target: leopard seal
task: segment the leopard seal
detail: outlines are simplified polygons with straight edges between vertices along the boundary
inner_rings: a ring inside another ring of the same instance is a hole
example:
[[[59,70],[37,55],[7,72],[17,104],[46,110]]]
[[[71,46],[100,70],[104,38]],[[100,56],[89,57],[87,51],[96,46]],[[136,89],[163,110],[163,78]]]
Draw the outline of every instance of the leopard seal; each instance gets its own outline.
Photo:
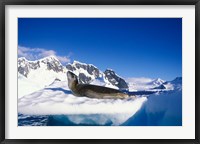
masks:
[[[129,95],[118,90],[101,86],[94,85],[88,84],[82,84],[78,83],[78,78],[75,74],[70,71],[68,71],[67,74],[68,82],[68,86],[69,88],[75,96],[84,97],[94,98],[101,99],[121,99],[128,98],[129,96]]]

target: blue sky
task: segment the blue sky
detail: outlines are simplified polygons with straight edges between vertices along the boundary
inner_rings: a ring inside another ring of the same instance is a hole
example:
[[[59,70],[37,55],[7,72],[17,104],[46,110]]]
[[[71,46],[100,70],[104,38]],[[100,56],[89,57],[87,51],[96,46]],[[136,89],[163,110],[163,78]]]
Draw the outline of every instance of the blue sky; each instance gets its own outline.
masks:
[[[107,68],[110,68],[116,71],[116,73],[123,77],[144,77],[157,78],[159,77],[165,80],[171,80],[178,76],[182,76],[182,18],[60,18],[62,19],[56,18],[18,18],[18,56],[24,56],[28,59],[32,60],[50,55],[56,55],[63,64],[76,60],[81,62],[93,64],[103,71]]]

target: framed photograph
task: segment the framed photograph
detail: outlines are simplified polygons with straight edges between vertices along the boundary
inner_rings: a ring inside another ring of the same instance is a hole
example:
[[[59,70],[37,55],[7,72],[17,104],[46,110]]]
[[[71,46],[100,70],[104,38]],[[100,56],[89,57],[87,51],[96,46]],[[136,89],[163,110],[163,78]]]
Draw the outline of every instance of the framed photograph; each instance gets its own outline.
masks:
[[[193,1],[186,0],[174,1],[141,1],[137,0],[129,1],[92,1],[88,0],[62,1],[44,0],[37,2],[33,1],[13,0],[9,1],[1,1],[1,63],[2,67],[1,76],[1,97],[0,126],[2,143],[32,143],[36,142],[45,143],[142,143],[199,143],[199,93],[198,88],[199,40],[199,23],[200,5],[199,0]]]

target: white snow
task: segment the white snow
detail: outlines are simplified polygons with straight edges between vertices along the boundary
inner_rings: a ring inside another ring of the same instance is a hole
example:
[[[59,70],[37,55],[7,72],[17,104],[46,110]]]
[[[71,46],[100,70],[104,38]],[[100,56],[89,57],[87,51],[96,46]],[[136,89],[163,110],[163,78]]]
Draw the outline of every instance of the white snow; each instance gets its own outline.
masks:
[[[46,68],[42,66],[36,70],[31,70],[27,78],[24,76],[18,73],[19,77],[18,78],[18,96],[19,98],[23,96],[31,93],[41,89],[49,85],[57,78],[63,81],[67,80],[66,73],[64,72],[59,72],[57,73],[52,70],[46,70]]]
[[[56,72],[53,70],[48,70],[47,66],[47,62],[51,62],[52,61],[56,62],[58,66],[62,66],[62,65],[59,61],[55,56],[50,56],[34,61],[30,61],[23,57],[22,57],[18,59],[22,61],[23,59],[26,60],[22,62],[21,61],[20,66],[24,66],[30,62],[35,63],[40,62],[40,66],[36,69],[33,69],[29,68],[29,71],[27,77],[24,76],[19,73],[17,74],[19,75],[18,80],[18,89],[19,87],[18,93],[18,97],[21,98],[22,96],[30,94],[38,90],[45,88],[45,87],[50,85],[56,79],[58,79],[62,81],[66,81],[68,79],[67,78],[66,74],[68,70],[64,67],[63,67],[63,71],[57,72]],[[118,89],[118,87],[113,85],[106,79],[105,80],[105,75],[103,72],[99,71],[100,72],[99,76],[100,75],[99,79],[96,79],[94,74],[90,75],[87,71],[82,68],[77,69],[73,71],[76,75],[79,75],[79,73],[83,73],[86,76],[91,78],[91,84],[104,86],[107,87]],[[87,65],[87,64],[76,61],[74,61],[72,65],[79,64],[83,65]],[[96,68],[94,65],[90,64],[88,65],[93,66]]]
[[[48,70],[47,67],[46,63],[52,61],[57,60],[58,65],[61,65],[58,60],[55,56],[49,56],[36,61],[27,61],[26,58],[22,57],[18,59],[25,59],[25,63],[32,62],[35,62],[40,61],[40,67],[35,70],[33,69],[28,69],[30,70],[28,75],[26,77],[19,73],[18,74],[18,98],[20,98],[25,95],[30,94],[45,87],[50,85],[56,79],[60,79],[61,81],[65,81],[67,80],[66,73],[66,68],[63,67],[63,72],[56,72],[52,70]],[[24,63],[21,63],[21,67],[24,64]]]
[[[147,97],[141,97],[113,100],[115,99],[95,99],[84,97],[77,97],[73,95],[69,89],[67,80],[65,81],[55,81],[44,88],[19,98],[18,101],[18,112],[21,114],[38,116],[43,115],[51,115],[55,121],[68,123],[67,122],[79,125],[83,124],[87,125],[143,125],[141,126],[150,125],[182,125],[182,90],[180,82],[173,81],[173,83],[168,82],[166,85],[174,89],[163,92],[150,95],[147,100]],[[149,79],[135,79],[140,84],[142,89],[147,88],[155,80]],[[19,80],[23,80],[25,83],[27,79],[23,76],[19,74]]]
[[[77,68],[77,69],[73,71],[76,75],[79,75],[79,73],[83,73],[85,76],[90,77],[91,77],[93,81],[95,78],[95,76],[88,73],[87,70],[86,70],[82,68]],[[85,65],[86,66],[87,65],[92,66],[96,68],[94,65],[90,64],[82,63],[78,61],[74,61],[71,65],[75,67],[76,64]]]
[[[30,80],[25,77],[19,73],[18,74],[18,98],[20,98],[25,95],[28,94],[29,94],[35,91],[39,90],[43,88],[43,86],[42,86],[36,82]]]
[[[174,85],[170,83],[168,83],[163,86],[165,86],[167,90],[174,90]]]
[[[151,90],[151,89],[156,87],[165,82],[166,81],[159,79],[161,78],[155,79],[148,78],[142,77],[140,78],[128,78],[124,80],[127,82],[129,87],[129,91],[136,91],[147,90]]]
[[[94,79],[90,84],[94,85],[105,86],[106,83],[105,82],[103,78],[97,78],[99,79]]]
[[[90,84],[95,85],[103,86],[115,89],[120,89],[118,87],[113,85],[106,79],[104,75],[106,74],[102,74],[102,77],[98,78],[93,80]]]
[[[175,126],[181,126],[182,124],[182,90],[181,90],[175,89],[177,90],[167,91],[160,94],[156,94],[152,95],[148,98],[148,100],[141,108],[138,112],[138,113],[134,115],[127,121],[125,125],[139,125],[146,126],[144,125],[163,126],[168,126],[166,125]]]
[[[138,111],[142,105],[147,99],[146,97],[139,97],[135,99],[131,98],[123,99],[124,100],[119,99],[115,100],[111,99],[95,99],[84,97],[77,97],[72,94],[69,90],[67,86],[67,82],[55,81],[54,83],[44,89],[40,90],[29,95],[24,96],[19,98],[18,105],[18,112],[22,114],[35,115],[76,115],[76,120],[74,120],[75,124],[80,122],[80,118],[78,118],[78,115],[89,115],[93,114],[102,115],[103,120],[111,120],[114,125],[118,125],[124,122]],[[100,119],[99,123],[102,123],[102,119]],[[95,119],[92,116],[91,119]],[[83,122],[83,117],[81,122]],[[98,119],[97,122],[98,124]]]
[[[72,64],[73,65],[78,64],[85,65],[89,65],[94,67],[97,68],[97,67],[92,64],[88,64],[84,63],[74,60]]]

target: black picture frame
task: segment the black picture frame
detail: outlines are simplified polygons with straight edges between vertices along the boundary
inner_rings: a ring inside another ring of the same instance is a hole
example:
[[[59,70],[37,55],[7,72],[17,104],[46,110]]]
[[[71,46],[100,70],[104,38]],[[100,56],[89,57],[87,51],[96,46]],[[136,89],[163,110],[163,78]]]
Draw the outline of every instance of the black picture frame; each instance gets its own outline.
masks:
[[[1,93],[0,98],[0,142],[3,143],[36,143],[40,144],[45,143],[66,143],[70,144],[75,143],[96,143],[100,144],[100,143],[104,144],[125,143],[135,143],[139,144],[150,143],[154,144],[158,143],[185,144],[194,144],[200,143],[200,137],[199,133],[200,127],[199,122],[200,124],[200,101],[199,97],[200,95],[198,87],[199,85],[199,77],[200,45],[200,0],[56,0],[0,0],[0,15],[1,13],[0,20],[0,60],[1,64],[0,79],[1,83],[0,90]],[[5,80],[5,55],[6,57],[5,50],[5,9],[6,5],[195,5],[195,139],[122,139],[118,140],[112,139],[99,139],[101,140],[93,139],[84,139],[86,140],[80,139],[25,139],[5,139],[5,96],[6,98],[5,91],[6,87],[5,86],[6,81]]]

